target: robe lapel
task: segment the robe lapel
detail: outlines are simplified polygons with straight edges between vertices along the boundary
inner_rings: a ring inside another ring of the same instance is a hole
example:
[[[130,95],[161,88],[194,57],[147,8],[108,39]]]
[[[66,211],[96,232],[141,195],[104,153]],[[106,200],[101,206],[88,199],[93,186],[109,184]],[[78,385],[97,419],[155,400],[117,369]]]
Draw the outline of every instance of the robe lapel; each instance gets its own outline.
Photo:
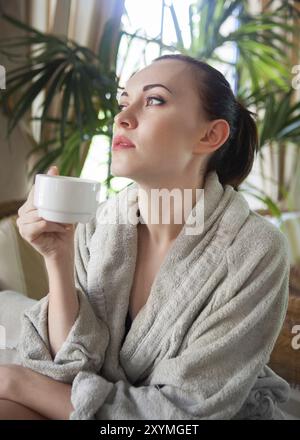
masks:
[[[137,252],[137,225],[125,224],[125,216],[124,212],[126,200],[125,194],[129,191],[126,187],[118,196],[108,200],[106,204],[105,209],[97,219],[97,227],[91,244],[90,253],[90,267],[96,268],[97,276],[94,271],[88,271],[92,274],[89,280],[89,289],[92,293],[93,300],[97,302],[96,296],[101,296],[100,302],[101,318],[113,325],[112,329],[119,334],[123,324],[123,317],[127,314],[130,287],[132,285],[136,262]],[[116,316],[120,319],[117,320],[111,318]]]

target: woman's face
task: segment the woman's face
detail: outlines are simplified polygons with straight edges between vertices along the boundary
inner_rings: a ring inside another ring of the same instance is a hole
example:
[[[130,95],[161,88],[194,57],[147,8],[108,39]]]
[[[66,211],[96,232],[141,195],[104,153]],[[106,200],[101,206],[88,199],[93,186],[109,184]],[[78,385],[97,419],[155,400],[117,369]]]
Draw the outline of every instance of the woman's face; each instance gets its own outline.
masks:
[[[118,101],[122,107],[115,118],[114,135],[124,135],[137,147],[128,149],[112,150],[112,159],[111,170],[113,175],[127,177],[138,182],[157,185],[177,181],[180,176],[199,170],[199,154],[192,153],[201,138],[201,130],[205,121],[201,114],[198,95],[193,85],[192,75],[184,62],[177,60],[161,60],[154,63],[138,72],[129,79]],[[149,87],[154,84],[161,84],[162,86]],[[142,90],[147,86],[147,90]]]

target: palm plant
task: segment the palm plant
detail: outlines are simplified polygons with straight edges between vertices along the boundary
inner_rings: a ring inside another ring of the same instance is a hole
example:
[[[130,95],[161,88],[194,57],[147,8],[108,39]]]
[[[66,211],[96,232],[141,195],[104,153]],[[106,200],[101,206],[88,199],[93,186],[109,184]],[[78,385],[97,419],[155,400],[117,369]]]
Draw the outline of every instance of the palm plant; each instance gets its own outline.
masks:
[[[271,80],[280,86],[286,86],[289,79],[289,64],[286,49],[292,45],[281,32],[290,32],[294,29],[292,25],[287,24],[286,17],[287,3],[286,8],[281,7],[269,12],[265,11],[259,14],[252,15],[249,11],[249,2],[241,0],[199,0],[189,6],[189,23],[191,42],[190,47],[186,48],[183,45],[183,38],[173,5],[170,6],[176,32],[177,41],[176,48],[195,57],[212,63],[218,62],[236,67],[240,80],[245,79],[249,80],[247,86],[256,89],[263,87]],[[228,61],[222,54],[229,44],[234,44],[238,55],[234,61]],[[234,19],[237,25],[226,32],[226,24]],[[294,9],[294,14],[298,11]]]
[[[114,69],[109,67],[114,65],[115,59],[112,58],[111,49],[108,43],[111,22],[107,22],[98,55],[86,48],[69,39],[49,34],[44,34],[33,28],[22,23],[3,13],[2,18],[14,25],[27,31],[28,35],[12,39],[2,40],[0,44],[0,51],[11,59],[16,57],[21,66],[7,73],[7,90],[1,94],[1,103],[8,118],[8,135],[30,110],[34,101],[39,94],[46,90],[42,108],[41,116],[32,118],[41,122],[41,141],[37,144],[31,135],[31,140],[34,146],[29,155],[38,152],[43,152],[41,159],[34,166],[30,173],[43,172],[54,161],[60,165],[61,174],[79,176],[82,168],[93,136],[97,134],[107,134],[108,127],[111,127],[113,116],[116,112],[116,102],[110,98],[116,95],[117,81]],[[29,54],[22,59],[19,54],[15,56],[14,49],[34,47]],[[57,117],[51,117],[51,107],[58,96],[60,106]],[[52,133],[51,139],[47,138],[48,132]],[[48,130],[49,124],[53,130]]]

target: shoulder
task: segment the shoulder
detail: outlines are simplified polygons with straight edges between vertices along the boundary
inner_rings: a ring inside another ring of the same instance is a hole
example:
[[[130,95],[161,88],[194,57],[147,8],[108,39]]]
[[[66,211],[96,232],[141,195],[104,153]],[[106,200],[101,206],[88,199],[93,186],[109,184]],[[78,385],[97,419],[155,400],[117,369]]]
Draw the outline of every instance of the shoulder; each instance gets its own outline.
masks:
[[[234,266],[239,266],[246,262],[256,259],[258,261],[267,258],[274,259],[278,259],[285,262],[287,266],[289,262],[289,248],[287,239],[278,227],[262,216],[254,211],[250,210],[249,215],[233,241],[227,251],[227,257],[230,264]]]

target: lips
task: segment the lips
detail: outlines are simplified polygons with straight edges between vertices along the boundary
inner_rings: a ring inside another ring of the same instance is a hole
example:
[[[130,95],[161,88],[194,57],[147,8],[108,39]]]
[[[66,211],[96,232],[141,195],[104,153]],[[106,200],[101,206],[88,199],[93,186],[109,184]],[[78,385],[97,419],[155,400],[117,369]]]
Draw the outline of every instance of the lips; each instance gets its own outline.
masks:
[[[135,148],[135,145],[127,138],[124,136],[118,135],[114,137],[113,140],[112,146],[114,150],[118,149],[122,149]]]

